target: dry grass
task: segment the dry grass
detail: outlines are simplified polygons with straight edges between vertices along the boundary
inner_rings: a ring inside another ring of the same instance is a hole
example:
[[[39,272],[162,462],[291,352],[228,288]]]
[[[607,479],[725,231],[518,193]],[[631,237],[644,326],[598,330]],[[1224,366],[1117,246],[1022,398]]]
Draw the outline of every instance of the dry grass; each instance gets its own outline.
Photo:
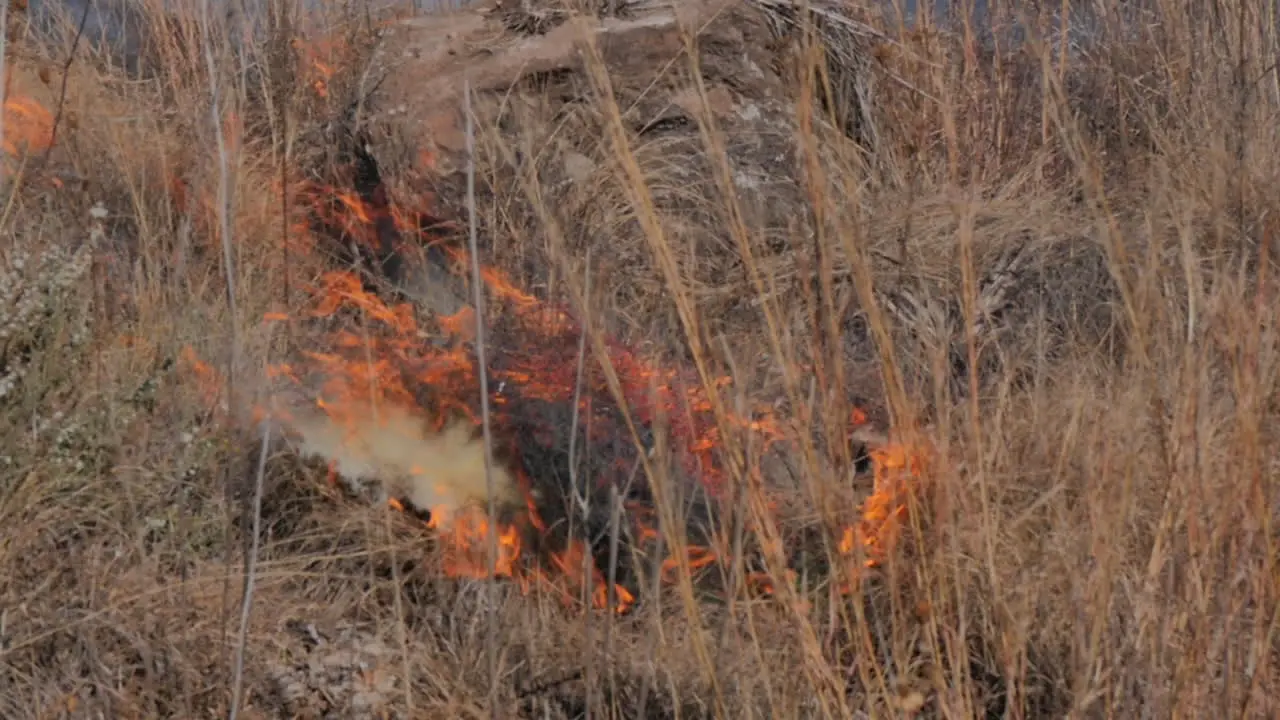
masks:
[[[484,253],[544,295],[590,309],[591,323],[691,365],[709,386],[729,374],[736,390],[713,389],[725,467],[778,592],[773,599],[707,597],[686,572],[626,617],[567,612],[552,594],[442,579],[428,538],[411,517],[343,498],[318,468],[273,445],[258,478],[259,432],[244,420],[262,368],[310,338],[305,325],[278,332],[263,314],[298,311],[325,258],[301,246],[284,250],[281,183],[325,166],[327,124],[368,78],[355,60],[316,97],[314,67],[288,60],[289,23],[237,61],[226,41],[238,26],[178,20],[152,34],[155,75],[131,82],[84,46],[70,67],[55,148],[26,157],[0,213],[0,691],[3,717],[203,717],[229,714],[253,482],[262,482],[261,530],[239,717],[1199,717],[1280,715],[1280,552],[1273,520],[1280,503],[1280,337],[1276,230],[1280,97],[1276,8],[1237,0],[1150,0],[1160,20],[1123,28],[1111,2],[1095,43],[1070,50],[1052,42],[981,48],[977,29],[900,31],[888,24],[861,49],[877,73],[860,147],[825,113],[817,55],[794,45],[780,66],[790,94],[760,103],[791,163],[764,185],[773,202],[737,164],[743,138],[715,110],[724,68],[674,66],[695,130],[678,136],[637,132],[635,90],[590,52],[574,87],[585,101],[567,116],[554,101],[481,107],[479,152]],[[767,498],[777,480],[760,448],[727,417],[756,401],[774,403],[810,444],[797,457],[787,503],[818,535],[838,528],[850,485],[845,424],[853,397],[909,445],[933,448],[896,551],[856,595],[839,597],[817,576],[790,581],[774,539],[790,533]],[[69,47],[22,36],[11,44],[8,102],[27,97],[54,113]],[[327,33],[364,59],[367,18],[333,12]],[[665,528],[683,525],[658,461],[649,470]],[[193,372],[187,347],[233,384],[213,391]],[[497,676],[488,670],[486,622],[497,622]],[[220,87],[218,125],[210,121],[211,76]],[[6,139],[28,117],[6,111]],[[404,172],[392,184],[403,201],[413,186]]]

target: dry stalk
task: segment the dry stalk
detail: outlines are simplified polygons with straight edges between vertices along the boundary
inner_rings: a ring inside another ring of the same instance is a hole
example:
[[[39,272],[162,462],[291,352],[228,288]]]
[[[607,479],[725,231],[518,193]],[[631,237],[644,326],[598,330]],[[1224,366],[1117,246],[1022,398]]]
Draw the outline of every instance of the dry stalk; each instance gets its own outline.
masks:
[[[234,241],[231,224],[232,183],[228,143],[223,130],[222,105],[222,91],[217,68],[212,49],[212,36],[210,28],[209,0],[202,0],[201,28],[206,66],[210,83],[210,117],[215,137],[218,156],[219,181],[217,195],[217,212],[226,281],[226,291],[231,327],[231,352],[228,364],[227,385],[229,398],[234,397],[235,377],[240,351],[240,339],[236,324],[239,320],[234,259]]]
[[[464,107],[467,161],[467,200],[469,232],[469,246],[476,324],[476,337],[475,342],[481,399],[486,491],[488,499],[487,548],[487,579],[486,656],[489,675],[489,701],[491,717],[497,717],[498,658],[496,565],[497,559],[497,503],[493,472],[492,431],[487,372],[484,312],[484,289],[479,262],[478,239],[478,224],[475,197],[475,140],[474,121],[471,104],[471,87],[469,80],[464,82]]]
[[[245,579],[233,677],[231,706],[228,715],[229,720],[236,720],[240,708],[243,690],[243,676],[247,638],[252,608],[260,543],[261,511],[266,461],[270,444],[272,422],[263,422],[263,432],[259,457],[255,477],[251,511],[251,531],[250,546],[246,560]]]
[[[209,115],[216,141],[219,179],[216,210],[222,247],[231,349],[227,362],[226,384],[227,400],[231,416],[237,415],[234,405],[236,401],[236,370],[239,364],[240,344],[235,270],[231,221],[231,185],[229,150],[223,130],[222,117],[222,97],[219,70],[213,54],[209,0],[202,0],[199,22],[209,83],[210,103]],[[242,686],[242,670],[245,650],[242,638],[234,649],[232,701],[229,718],[236,718]],[[231,479],[228,470],[224,488],[230,509],[232,502]],[[228,575],[223,597],[229,592],[230,542],[227,546]],[[249,557],[246,557],[246,590],[250,587],[248,576]],[[252,598],[246,593],[243,602],[247,604]],[[224,639],[226,630],[224,613]],[[231,529],[228,523],[228,538]]]
[[[580,415],[581,393],[585,366],[587,330],[586,325],[590,307],[583,307],[582,312],[583,329],[579,340],[569,447],[569,463],[570,483],[582,517],[584,533],[589,526],[590,510],[590,498],[585,479],[578,478],[577,443]],[[593,592],[593,558],[587,539],[587,550],[583,553],[582,570],[584,581],[584,606],[589,608]],[[589,698],[595,687],[596,676],[594,659],[587,655],[585,659],[585,680]],[[584,632],[586,636],[586,647],[592,647],[591,639],[592,631],[591,614],[589,610],[584,615]],[[590,303],[590,249],[588,249],[584,297]],[[607,605],[611,609],[613,588],[609,585]],[[588,700],[585,710],[586,720],[591,718],[591,705]]]
[[[76,53],[84,32],[91,4],[86,3],[81,15],[77,30],[67,57],[63,65],[58,100],[50,132],[49,141],[41,160],[41,166],[46,165],[56,143],[57,133],[64,111],[68,80],[70,69],[74,61]]]
[[[0,6],[0,142],[5,137],[4,116],[4,111],[6,100],[7,80],[7,55],[8,17],[8,2],[2,2]],[[7,172],[3,172],[3,168],[0,168],[0,197],[4,196],[8,179]]]

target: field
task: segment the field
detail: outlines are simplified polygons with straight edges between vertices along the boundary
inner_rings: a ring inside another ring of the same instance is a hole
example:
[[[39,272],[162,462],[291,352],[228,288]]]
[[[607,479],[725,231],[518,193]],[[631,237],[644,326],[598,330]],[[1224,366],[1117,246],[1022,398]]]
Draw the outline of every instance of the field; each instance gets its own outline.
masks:
[[[1280,717],[1280,300],[1280,10],[1272,0],[1159,0],[1002,4],[973,22],[913,26],[869,3],[695,0],[689,3],[505,1],[429,16],[338,1],[305,14],[285,0],[265,0],[256,27],[236,14],[126,0],[129,44],[107,48],[73,16],[51,30],[20,0],[4,12],[0,283],[0,718],[752,718]]]

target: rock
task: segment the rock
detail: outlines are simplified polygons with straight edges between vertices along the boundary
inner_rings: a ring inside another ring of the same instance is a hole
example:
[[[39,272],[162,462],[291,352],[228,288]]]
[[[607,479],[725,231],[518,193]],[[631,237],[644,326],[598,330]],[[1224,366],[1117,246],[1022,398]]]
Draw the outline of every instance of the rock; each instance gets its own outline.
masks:
[[[537,36],[510,30],[491,4],[398,26],[383,56],[395,59],[369,106],[408,110],[375,116],[376,134],[385,139],[379,160],[389,178],[415,173],[408,163],[424,151],[439,160],[430,186],[445,217],[466,217],[462,87],[469,82],[478,126],[486,138],[478,142],[479,204],[523,194],[520,165],[525,148],[551,148],[532,152],[543,198],[566,230],[567,254],[583,259],[588,243],[610,237],[609,263],[627,274],[613,284],[617,302],[651,318],[668,315],[665,308],[639,306],[665,296],[652,290],[661,280],[649,260],[631,254],[647,246],[613,172],[603,174],[595,158],[614,157],[586,59],[593,45],[603,62],[626,129],[670,238],[699,260],[693,269],[695,285],[718,289],[705,297],[707,316],[726,322],[759,314],[740,300],[753,294],[742,272],[725,272],[741,263],[718,209],[725,207],[718,160],[707,155],[699,123],[704,106],[727,152],[736,197],[747,225],[767,238],[802,232],[804,196],[799,181],[791,72],[779,57],[769,15],[755,3],[681,2],[678,11],[645,3],[629,3],[625,18],[570,17]],[[537,227],[542,224],[534,207],[503,200],[508,226]],[[701,91],[688,80],[689,65],[682,28],[696,28]],[[481,227],[481,239],[498,237],[503,228]],[[495,215],[481,210],[481,222]]]
[[[580,184],[586,183],[595,171],[596,165],[591,159],[580,153],[573,151],[566,151],[563,156],[564,170],[566,176],[575,183]]]
[[[292,633],[289,637],[289,661],[280,661],[270,669],[276,696],[294,716],[305,716],[343,718],[383,718],[395,700],[399,680],[394,665],[396,656],[391,647],[373,633],[352,626],[336,630],[333,642],[317,644]]]

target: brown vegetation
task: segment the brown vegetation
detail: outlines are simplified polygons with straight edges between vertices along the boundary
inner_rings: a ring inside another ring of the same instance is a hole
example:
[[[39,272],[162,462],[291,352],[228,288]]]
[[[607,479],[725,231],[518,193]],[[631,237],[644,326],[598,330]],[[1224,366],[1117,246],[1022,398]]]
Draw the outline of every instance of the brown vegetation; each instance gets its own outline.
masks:
[[[1280,164],[1280,26],[1273,8],[1242,0],[1102,2],[1085,40],[1060,41],[1045,11],[995,11],[987,27],[902,28],[869,6],[756,0],[689,2],[677,13],[648,2],[494,2],[428,22],[337,5],[309,20],[273,0],[261,39],[248,41],[242,19],[140,11],[149,29],[128,74],[87,38],[54,43],[25,24],[25,3],[10,3],[5,61],[0,282],[0,717],[34,717],[1275,717],[1279,712],[1280,553],[1274,519],[1280,500],[1280,311],[1276,298]],[[488,439],[503,467],[547,467],[525,494],[534,505],[612,462],[646,478],[646,539],[620,541],[622,504],[584,491],[520,529],[538,565],[463,569],[441,528],[349,492],[259,417],[280,383],[310,372],[345,381],[343,397],[480,416],[472,342],[480,334],[495,355]],[[588,438],[597,465],[581,464],[541,437]],[[478,325],[470,272],[483,273],[488,292]],[[616,414],[578,417],[579,394]],[[479,264],[467,244],[468,211],[476,212]],[[467,155],[466,106],[473,108],[475,153]],[[1015,18],[1027,37],[1007,41]]]

